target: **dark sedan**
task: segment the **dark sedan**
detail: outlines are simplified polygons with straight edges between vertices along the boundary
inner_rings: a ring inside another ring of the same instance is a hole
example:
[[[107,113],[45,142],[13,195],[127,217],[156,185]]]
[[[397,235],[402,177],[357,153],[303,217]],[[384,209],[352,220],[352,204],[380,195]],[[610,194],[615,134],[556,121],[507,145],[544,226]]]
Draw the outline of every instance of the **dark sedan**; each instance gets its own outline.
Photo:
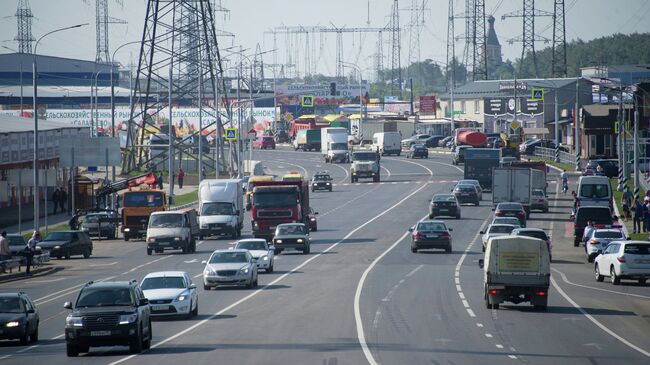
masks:
[[[59,259],[63,257],[67,259],[74,255],[83,255],[84,259],[91,256],[93,248],[92,242],[86,232],[80,231],[59,231],[57,232],[53,232],[47,235],[44,240],[38,243],[37,248],[38,249],[49,251],[51,256],[57,257]]]
[[[425,145],[426,147],[431,148],[438,147],[438,145],[439,141],[446,137],[438,135],[433,135],[435,136],[431,136],[421,141],[421,143]]]
[[[443,221],[433,220],[425,220],[417,223],[415,227],[409,229],[412,235],[411,252],[416,253],[422,249],[443,249],[449,254],[452,250],[451,228],[447,228]]]
[[[608,177],[614,177],[618,176],[618,160],[597,159],[595,160],[589,160],[584,170],[590,170],[597,171],[597,166],[601,166],[603,173]]]
[[[453,189],[453,193],[460,204],[469,203],[473,204],[477,206],[481,203],[480,202],[479,195],[475,185],[467,184],[459,184]]]
[[[522,204],[514,202],[507,202],[505,203],[499,203],[494,210],[495,212],[495,216],[500,217],[517,217],[520,222],[522,227],[526,227],[526,221],[527,217],[526,212]]]
[[[428,218],[431,219],[438,216],[449,216],[454,217],[457,219],[461,219],[461,210],[460,205],[455,195],[451,194],[435,194],[432,199],[430,205]]]
[[[0,339],[19,339],[21,344],[24,345],[38,340],[38,331],[39,315],[35,306],[27,294],[21,292],[19,293],[6,293],[0,294],[0,325],[2,329],[0,331]]]
[[[425,145],[419,144],[413,144],[409,149],[406,154],[406,158],[428,158],[428,150]]]

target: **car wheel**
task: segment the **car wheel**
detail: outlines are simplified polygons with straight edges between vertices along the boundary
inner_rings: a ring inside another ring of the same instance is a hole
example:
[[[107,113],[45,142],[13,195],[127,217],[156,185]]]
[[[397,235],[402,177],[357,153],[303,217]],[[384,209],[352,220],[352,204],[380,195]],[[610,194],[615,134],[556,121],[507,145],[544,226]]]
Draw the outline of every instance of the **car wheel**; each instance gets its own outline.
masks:
[[[456,219],[461,219],[461,215],[459,213],[457,216],[456,214]]]
[[[280,249],[275,249],[274,251],[274,255],[278,255],[283,251]]]
[[[140,333],[138,337],[138,338],[129,344],[129,352],[133,354],[136,354],[141,353],[143,348],[142,332],[140,329]]]
[[[86,249],[83,254],[83,256],[86,260],[87,259],[91,256],[91,251],[88,249]]]
[[[499,309],[499,305],[498,303],[494,303],[492,306],[492,308],[496,310],[497,309]]]
[[[413,247],[411,247],[411,252],[413,253],[417,253],[418,251],[418,249]]]
[[[127,234],[124,234],[123,240],[126,242],[128,242],[130,238]]]
[[[590,255],[587,256],[587,262],[589,263],[593,263],[595,258],[594,257],[594,256],[590,254]]]
[[[482,252],[485,252],[486,251],[486,247],[482,245]]]
[[[428,216],[429,219],[433,219],[434,217],[434,215],[430,214]]]
[[[39,324],[37,321],[36,325],[36,329],[33,332],[30,337],[31,342],[37,342],[38,340],[39,334],[39,330],[38,328]]]
[[[611,283],[614,285],[619,285],[620,283],[620,278],[616,275],[614,267],[612,266],[610,269],[610,275]]]
[[[66,248],[65,255],[65,259],[70,259],[71,255],[71,252],[69,248],[67,250]]]
[[[603,282],[604,278],[604,276],[600,274],[599,266],[597,265],[595,265],[595,270],[596,280],[599,282]]]
[[[76,345],[68,344],[66,344],[66,355],[69,357],[77,357],[79,354],[79,350]]]
[[[212,288],[211,287],[207,285],[203,285],[203,289],[206,291],[208,291]]]
[[[251,289],[255,288],[254,287],[254,282],[252,278],[251,278],[249,282],[246,286],[246,288]]]
[[[310,244],[306,245],[305,249],[303,249],[303,254],[309,254],[310,252],[310,245],[308,245]]]
[[[449,248],[448,246],[445,251],[447,252],[445,253],[450,253],[452,252],[452,248],[450,244]]]
[[[23,345],[27,345],[30,341],[30,335],[27,331],[27,326],[26,324],[25,332],[20,338],[20,345],[25,346]]]
[[[194,317],[198,315],[198,301],[196,304],[196,307],[192,310],[191,315]]]
[[[647,279],[639,279],[638,282],[640,285],[645,285]]]

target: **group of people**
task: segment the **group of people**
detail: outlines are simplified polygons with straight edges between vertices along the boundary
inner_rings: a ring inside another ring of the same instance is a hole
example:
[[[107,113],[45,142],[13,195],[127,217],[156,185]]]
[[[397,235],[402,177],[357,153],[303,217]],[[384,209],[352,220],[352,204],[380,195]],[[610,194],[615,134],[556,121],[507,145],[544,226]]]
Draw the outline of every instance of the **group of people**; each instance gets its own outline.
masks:
[[[634,210],[633,221],[634,224],[633,233],[650,232],[650,197],[646,196],[643,200],[643,204],[638,198],[633,201],[632,209]]]
[[[26,265],[26,275],[31,277],[31,268],[33,259],[36,249],[37,244],[41,241],[41,237],[40,232],[36,230],[33,233],[31,239],[27,243],[24,249],[22,250],[21,255],[25,257]],[[0,260],[6,260],[12,258],[12,253],[10,249],[6,231],[2,231],[0,234]],[[5,273],[5,269],[3,265],[2,272]]]
[[[53,203],[54,209],[53,214],[56,214],[58,209],[60,208],[60,211],[63,212],[65,211],[65,206],[68,197],[66,192],[63,188],[59,188],[57,187],[53,193],[51,199]]]

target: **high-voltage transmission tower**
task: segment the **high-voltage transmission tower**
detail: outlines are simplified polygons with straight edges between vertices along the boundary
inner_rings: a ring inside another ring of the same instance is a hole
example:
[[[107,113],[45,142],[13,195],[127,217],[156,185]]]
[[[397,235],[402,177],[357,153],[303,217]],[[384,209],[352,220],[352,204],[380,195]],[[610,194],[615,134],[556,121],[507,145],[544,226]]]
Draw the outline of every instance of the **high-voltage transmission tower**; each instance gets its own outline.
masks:
[[[454,0],[449,0],[448,11],[448,25],[446,59],[446,72],[447,84],[448,92],[453,89],[455,82],[455,70],[456,65],[455,52],[455,32],[454,23],[455,19],[454,8]]]
[[[18,53],[32,53],[32,44],[35,40],[31,31],[33,15],[28,0],[19,0],[15,15],[17,22],[17,34],[14,39],[14,40],[18,42]]]
[[[565,15],[565,0],[554,0],[553,25],[553,41],[552,68],[552,73],[554,77],[567,77],[566,40]]]
[[[391,94],[399,93],[401,96],[402,81],[401,58],[401,32],[399,20],[399,7],[398,0],[394,0],[390,16],[390,21],[389,26],[391,33],[390,47],[391,51],[390,58],[390,70]]]
[[[128,124],[126,147],[123,154],[122,168],[125,173],[138,169],[152,167],[154,161],[165,161],[163,169],[175,170],[174,164],[169,164],[169,156],[180,154],[186,159],[206,162],[205,172],[215,171],[225,172],[225,160],[219,136],[223,135],[222,117],[232,123],[226,92],[214,18],[210,0],[148,0],[133,91],[133,97]],[[173,138],[172,128],[180,125],[184,120],[173,118],[173,109],[182,101],[197,104],[203,118],[203,125],[181,138]],[[216,127],[217,146],[215,155],[206,155],[192,143],[186,143],[193,140],[206,129],[212,130]],[[146,134],[150,137],[165,133],[172,139],[169,148],[155,149],[150,148],[155,140],[145,141]],[[222,99],[227,113],[221,114],[217,107]],[[234,174],[235,161],[231,158],[230,173]],[[232,158],[235,148],[234,144],[230,150]]]
[[[522,44],[522,50],[519,74],[521,74],[524,60],[527,54],[532,57],[534,68],[534,76],[539,77],[539,71],[536,57],[535,46],[535,41],[542,41],[546,42],[550,41],[546,38],[536,35],[535,30],[535,17],[552,16],[552,14],[548,12],[535,9],[535,0],[523,0],[523,6],[522,10],[509,13],[502,16],[502,20],[511,17],[522,17],[523,31],[522,35],[508,40],[508,43],[521,42]]]
[[[126,24],[126,21],[109,16],[109,8],[108,6],[109,0],[95,0],[96,24],[96,57],[95,61],[99,63],[109,63],[111,62],[109,50],[109,37],[108,24]],[[114,0],[121,6],[123,6],[123,0]],[[89,4],[91,0],[84,0],[84,3]]]
[[[411,11],[410,12],[411,17],[408,25],[409,31],[409,43],[408,64],[410,65],[417,62],[421,62],[421,45],[420,41],[422,29],[426,20],[424,18],[426,7],[427,0],[412,0],[411,7],[403,10]]]
[[[487,80],[488,76],[487,63],[487,48],[485,10],[485,0],[473,0],[473,9],[471,22],[473,23],[471,27],[472,31],[472,80]]]

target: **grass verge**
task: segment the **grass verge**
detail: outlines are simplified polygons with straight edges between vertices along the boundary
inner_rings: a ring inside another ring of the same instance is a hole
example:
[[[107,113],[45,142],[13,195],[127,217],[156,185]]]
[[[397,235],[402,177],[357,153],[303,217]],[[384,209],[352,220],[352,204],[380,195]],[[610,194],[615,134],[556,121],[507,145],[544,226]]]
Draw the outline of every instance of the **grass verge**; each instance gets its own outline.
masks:
[[[567,171],[568,172],[575,171],[575,166],[573,165],[568,164],[554,161],[542,158],[543,157],[535,156],[528,156],[527,158],[530,160],[539,161],[543,161],[547,163],[548,164]]]
[[[50,233],[60,231],[64,231],[69,229],[69,227],[67,223],[59,223],[61,224],[50,226],[48,227],[47,232],[48,233]],[[22,235],[26,240],[30,240],[32,236],[32,232],[29,232]],[[41,229],[41,237],[44,238],[46,237],[46,231],[44,228],[42,231]]]
[[[174,202],[171,206],[179,206],[189,204],[198,201],[198,189],[197,191],[193,191],[185,194],[177,195],[174,196]]]

